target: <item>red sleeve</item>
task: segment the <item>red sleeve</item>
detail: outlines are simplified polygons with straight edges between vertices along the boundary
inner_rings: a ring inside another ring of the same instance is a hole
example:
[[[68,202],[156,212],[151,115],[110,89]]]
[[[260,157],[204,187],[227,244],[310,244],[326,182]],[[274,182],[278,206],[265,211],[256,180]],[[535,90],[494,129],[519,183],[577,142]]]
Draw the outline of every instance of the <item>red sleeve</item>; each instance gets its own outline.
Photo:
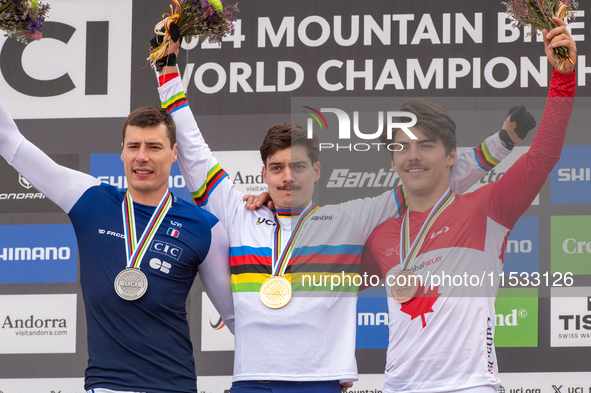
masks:
[[[363,284],[371,282],[370,281],[369,277],[376,276],[383,280],[385,273],[381,270],[382,264],[376,255],[384,254],[384,246],[383,242],[384,236],[390,237],[388,229],[392,219],[388,219],[388,220],[376,228],[369,237],[364,246],[361,258],[361,266],[360,275],[361,275]],[[371,287],[372,286],[361,285],[358,290],[363,290]],[[379,244],[381,240],[383,244]],[[367,280],[363,278],[367,276]]]
[[[529,207],[543,186],[548,176],[559,159],[563,146],[567,128],[574,101],[576,82],[576,73],[566,74],[553,70],[549,93],[538,129],[528,152],[517,160],[499,181],[475,191],[472,195],[491,219],[508,228],[512,228],[520,217]]]

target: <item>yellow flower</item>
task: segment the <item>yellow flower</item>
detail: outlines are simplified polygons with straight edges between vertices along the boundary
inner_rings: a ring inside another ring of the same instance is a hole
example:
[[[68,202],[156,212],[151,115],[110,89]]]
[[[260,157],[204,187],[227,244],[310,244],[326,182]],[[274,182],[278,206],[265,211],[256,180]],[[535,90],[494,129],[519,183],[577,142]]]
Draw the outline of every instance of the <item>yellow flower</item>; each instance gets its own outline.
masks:
[[[220,12],[224,11],[223,10],[223,7],[221,1],[219,0],[207,0],[209,4],[213,7],[215,11]]]

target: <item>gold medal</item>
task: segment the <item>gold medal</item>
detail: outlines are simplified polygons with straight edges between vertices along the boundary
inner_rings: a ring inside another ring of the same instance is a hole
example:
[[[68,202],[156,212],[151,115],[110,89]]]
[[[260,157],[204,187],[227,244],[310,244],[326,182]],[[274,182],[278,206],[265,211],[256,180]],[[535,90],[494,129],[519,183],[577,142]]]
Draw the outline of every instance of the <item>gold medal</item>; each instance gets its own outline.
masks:
[[[288,304],[291,299],[292,293],[291,283],[284,277],[280,276],[272,276],[263,283],[260,289],[260,296],[261,300],[267,307],[275,309],[283,307]]]
[[[394,282],[391,288],[391,293],[394,300],[399,303],[405,303],[412,299],[415,295],[418,290],[420,284],[419,277],[410,271],[408,270],[404,270],[396,274]]]

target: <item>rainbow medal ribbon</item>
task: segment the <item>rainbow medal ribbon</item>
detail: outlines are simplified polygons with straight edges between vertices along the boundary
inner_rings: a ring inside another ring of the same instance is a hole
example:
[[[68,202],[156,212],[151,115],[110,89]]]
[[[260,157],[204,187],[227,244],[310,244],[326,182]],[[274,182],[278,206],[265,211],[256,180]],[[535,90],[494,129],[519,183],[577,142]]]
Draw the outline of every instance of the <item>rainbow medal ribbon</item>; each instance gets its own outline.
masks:
[[[275,217],[276,224],[274,234],[274,241],[272,271],[272,276],[264,281],[260,289],[260,297],[262,302],[268,307],[274,309],[282,308],[290,302],[292,295],[291,283],[284,276],[290,261],[293,247],[298,237],[301,232],[305,222],[318,208],[317,204],[311,203],[300,216],[294,228],[291,232],[290,237],[285,247],[281,251],[281,240],[282,226],[276,212]]]
[[[146,275],[140,269],[141,261],[165,216],[172,205],[173,195],[168,191],[159,203],[155,210],[139,240],[137,238],[133,201],[128,189],[122,202],[122,210],[127,262],[127,268],[119,273],[115,279],[114,284],[116,293],[123,299],[129,301],[134,301],[142,297],[147,290],[148,282]]]
[[[429,230],[442,212],[452,203],[455,198],[455,194],[448,186],[447,190],[434,206],[426,220],[411,247],[410,244],[409,211],[408,207],[403,217],[402,228],[400,232],[400,259],[402,270],[395,276],[395,280],[391,288],[391,293],[394,300],[400,303],[405,303],[412,299],[415,295],[420,285],[420,280],[409,268],[420,250]]]

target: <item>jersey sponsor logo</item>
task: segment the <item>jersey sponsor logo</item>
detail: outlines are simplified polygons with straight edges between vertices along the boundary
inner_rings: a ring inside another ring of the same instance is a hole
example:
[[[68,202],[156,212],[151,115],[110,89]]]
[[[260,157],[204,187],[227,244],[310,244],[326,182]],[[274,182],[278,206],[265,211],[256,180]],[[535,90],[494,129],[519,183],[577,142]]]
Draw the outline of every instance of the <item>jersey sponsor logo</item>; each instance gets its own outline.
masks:
[[[162,241],[158,240],[153,240],[150,245],[149,250],[155,252],[168,256],[178,261],[183,251],[181,247]],[[175,229],[169,228],[169,231]]]
[[[443,233],[444,233],[448,232],[450,228],[446,226],[437,232],[433,232],[430,237],[432,239],[433,239]]]
[[[493,344],[494,336],[493,329],[494,331],[493,322],[489,316],[486,323],[486,337],[485,342],[486,340],[487,362],[487,370],[490,374],[494,374],[494,351]]]
[[[579,145],[577,146],[564,146],[562,152],[561,158],[554,168],[551,174],[551,204],[587,204],[591,203],[591,168],[589,162],[589,157],[591,154],[591,145]]]
[[[538,293],[536,288],[500,288],[495,304],[495,309],[494,322],[495,326],[494,343],[495,347],[538,347]]]
[[[149,263],[150,267],[153,269],[158,270],[166,274],[168,274],[169,273],[172,266],[170,263],[159,260],[161,259],[156,258],[152,258]]]
[[[35,189],[33,185],[22,175],[9,165],[5,160],[0,161],[0,213],[26,213],[49,212],[61,212],[62,210],[52,202],[42,193]],[[73,169],[78,170],[79,155],[52,155],[49,157],[59,164]]]
[[[267,219],[262,217],[258,217],[257,221],[256,221],[255,225],[259,225],[263,224],[271,226],[275,226],[276,224],[274,220]]]
[[[6,295],[0,296],[0,333],[0,340],[3,344],[0,348],[0,354],[68,353],[74,353],[76,340],[76,310],[77,296],[73,294],[45,294],[41,295]]]
[[[111,231],[109,231],[102,229],[98,229],[98,233],[102,235],[104,234],[105,235],[112,236],[120,238],[125,239],[125,235],[123,234]]]
[[[71,2],[63,0],[51,1],[51,18],[44,23],[43,39],[33,45],[23,45],[12,39],[0,38],[0,69],[2,73],[0,80],[0,93],[12,98],[6,102],[7,109],[15,119],[125,117],[130,111],[130,74],[117,71],[131,67],[131,30],[117,28],[131,23],[132,0],[106,0],[102,2],[105,7],[81,7],[74,15],[71,11]],[[59,65],[54,62],[39,59],[61,58]],[[109,12],[113,8],[119,9],[117,13]]]
[[[553,216],[551,219],[551,265],[552,271],[561,274],[571,273],[575,275],[586,275],[591,274],[591,265],[589,262],[591,259],[591,216]]]
[[[328,221],[332,220],[333,216],[331,215],[322,215],[318,216],[314,216],[309,219],[312,221]]]
[[[563,288],[553,287],[551,290],[551,347],[591,347],[591,287],[583,287]]]
[[[2,274],[0,274],[0,283],[52,283],[77,282],[77,247],[76,238],[72,226],[68,224],[58,224],[56,225],[28,225],[0,226],[0,239],[2,239],[0,249],[0,262],[2,266]]]
[[[124,189],[128,187],[127,180],[125,176],[124,169],[120,159],[121,155],[118,153],[110,154],[91,154],[90,163],[90,174],[99,180],[116,187],[120,189]],[[181,173],[177,163],[173,163],[171,170],[168,186],[175,196],[193,204],[193,199],[186,187],[185,181]]]

